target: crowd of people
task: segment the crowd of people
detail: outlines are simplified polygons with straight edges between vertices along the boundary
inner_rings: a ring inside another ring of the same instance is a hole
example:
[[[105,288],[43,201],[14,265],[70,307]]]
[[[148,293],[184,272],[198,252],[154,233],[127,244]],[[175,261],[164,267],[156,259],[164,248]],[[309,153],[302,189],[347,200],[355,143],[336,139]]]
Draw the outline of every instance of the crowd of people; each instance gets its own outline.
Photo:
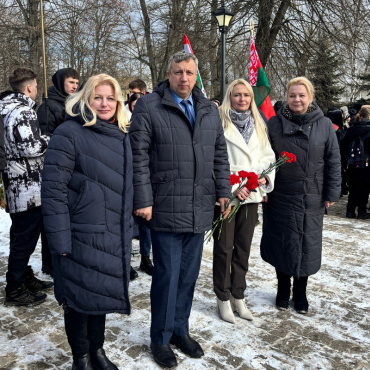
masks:
[[[195,287],[200,269],[205,234],[220,215],[226,219],[237,203],[228,204],[230,193],[236,191],[229,181],[230,175],[249,170],[259,175],[285,151],[293,152],[297,160],[259,179],[256,192],[244,188],[236,194],[241,207],[231,221],[222,223],[214,234],[213,275],[216,308],[222,320],[235,324],[237,311],[241,319],[254,320],[245,302],[246,276],[259,203],[263,203],[263,234],[261,242],[261,257],[276,269],[277,283],[276,307],[280,310],[289,310],[293,277],[293,307],[298,313],[307,314],[309,307],[306,291],[309,277],[317,272],[321,267],[323,218],[325,210],[338,201],[343,190],[342,176],[350,178],[347,217],[354,217],[358,206],[358,218],[367,217],[365,198],[369,196],[368,159],[361,151],[367,152],[370,127],[370,106],[361,107],[348,131],[343,128],[348,117],[335,122],[336,113],[325,116],[314,100],[314,86],[304,77],[293,78],[288,84],[286,101],[276,104],[276,115],[268,120],[256,106],[252,86],[242,78],[231,82],[222,103],[216,99],[208,100],[196,85],[198,59],[194,55],[181,50],[169,59],[166,81],[158,83],[150,95],[144,82],[136,79],[130,83],[127,103],[116,78],[105,74],[93,75],[81,87],[79,73],[69,68],[57,71],[52,78],[53,86],[48,89],[49,106],[43,103],[36,113],[34,108],[37,91],[36,73],[26,68],[17,68],[9,78],[11,90],[0,95],[0,113],[4,126],[5,162],[0,157],[7,211],[11,218],[9,263],[6,278],[6,306],[40,305],[46,298],[45,291],[54,289],[55,297],[64,310],[65,331],[73,354],[72,370],[118,370],[103,350],[106,313],[130,314],[129,281],[138,277],[131,265],[132,238],[137,234],[140,242],[140,269],[152,276],[150,345],[154,360],[161,366],[172,369],[178,364],[170,343],[190,357],[199,358],[204,355],[202,347],[190,334],[189,321]],[[40,235],[42,243],[42,270],[53,278],[53,282],[37,279],[28,263]],[[344,132],[339,138],[338,129]]]

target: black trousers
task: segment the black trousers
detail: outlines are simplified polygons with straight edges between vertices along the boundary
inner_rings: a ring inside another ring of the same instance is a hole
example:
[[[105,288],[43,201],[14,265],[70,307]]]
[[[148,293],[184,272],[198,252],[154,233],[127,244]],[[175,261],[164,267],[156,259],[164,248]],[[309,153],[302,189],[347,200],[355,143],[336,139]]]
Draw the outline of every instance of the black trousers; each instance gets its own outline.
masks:
[[[44,228],[43,228],[41,232],[41,250],[42,262],[42,266],[45,266],[52,267],[52,258],[50,250],[48,244],[45,231]]]
[[[8,271],[6,275],[7,284],[5,289],[8,293],[24,284],[27,266],[30,258],[36,247],[40,234],[44,230],[41,206],[22,212],[10,214],[12,223],[10,230],[10,251],[8,261]]]
[[[106,315],[89,315],[77,312],[68,306],[64,307],[65,311],[64,312],[65,330],[67,335],[69,345],[70,345],[74,359],[77,359],[83,355],[97,350],[103,347],[104,341],[105,325]]]
[[[358,213],[366,213],[366,206],[368,202],[370,190],[370,182],[365,182],[349,181],[349,192],[347,208],[347,212],[355,212],[357,206],[358,209]]]
[[[248,270],[248,262],[250,254],[252,240],[258,213],[258,203],[252,203],[247,205],[242,205],[231,221],[227,220],[223,221],[222,229],[219,240],[218,238],[220,225],[214,232],[213,271],[213,276],[214,290],[217,298],[223,301],[228,301],[231,293],[235,299],[243,299],[246,286],[246,274]],[[218,218],[220,214],[220,207],[216,205],[215,210],[214,219]],[[246,216],[246,210],[248,206],[248,213]]]

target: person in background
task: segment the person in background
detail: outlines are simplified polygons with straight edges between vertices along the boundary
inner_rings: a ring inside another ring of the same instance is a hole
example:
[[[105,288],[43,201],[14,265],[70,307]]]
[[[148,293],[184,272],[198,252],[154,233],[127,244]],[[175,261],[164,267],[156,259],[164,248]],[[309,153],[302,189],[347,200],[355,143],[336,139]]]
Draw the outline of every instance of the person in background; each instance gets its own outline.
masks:
[[[356,142],[360,137],[361,139],[364,154],[370,157],[370,105],[364,105],[356,116],[353,125],[349,128],[340,144],[342,163],[348,163],[347,172],[348,176],[349,192],[346,216],[348,218],[356,218],[356,207],[358,211],[357,218],[358,219],[362,220],[370,218],[370,213],[365,212],[368,201],[370,190],[370,173],[369,160],[363,164],[362,168],[357,168],[349,163],[349,156],[357,154],[348,151],[352,143],[355,144],[355,151],[359,149],[359,153],[361,158],[361,143]]]
[[[48,122],[48,131],[52,134],[57,127],[64,121],[65,111],[65,104],[68,97],[77,91],[80,78],[79,73],[75,70],[71,68],[65,68],[57,71],[52,77],[53,86],[48,87],[48,103],[49,107]],[[44,101],[37,110],[37,114],[42,132],[46,132],[46,106]]]
[[[220,100],[216,98],[213,98],[209,100],[215,104],[217,108],[221,106]]]
[[[294,308],[299,313],[304,314],[308,312],[309,305],[306,295],[308,277],[318,272],[321,266],[322,248],[322,235],[325,206],[329,207],[339,200],[341,188],[340,159],[339,146],[332,123],[323,113],[314,101],[314,88],[309,80],[303,77],[298,77],[290,81],[287,86],[287,101],[274,117],[269,119],[268,128],[271,145],[277,159],[283,151],[292,152],[296,157],[296,162],[282,165],[276,173],[274,191],[269,194],[268,202],[263,204],[263,233],[261,243],[261,255],[263,260],[275,267],[278,283],[276,305],[279,310],[287,310],[290,304],[291,284],[291,277],[294,277],[293,294]]]
[[[152,94],[139,98],[133,114],[130,133],[133,155],[134,177],[134,205],[135,215],[146,219],[151,232],[154,265],[151,290],[151,348],[155,361],[163,367],[172,368],[177,366],[177,359],[171,348],[170,343],[177,346],[182,352],[193,358],[201,358],[204,353],[199,343],[189,335],[189,321],[195,286],[199,274],[205,232],[211,228],[216,198],[222,206],[222,212],[230,191],[229,177],[230,173],[226,145],[221,122],[216,106],[206,98],[196,84],[198,61],[193,54],[182,51],[175,54],[170,58],[167,71],[168,80],[157,84]]]
[[[130,122],[132,113],[129,107],[128,101],[129,102],[131,97],[133,93],[140,93],[144,96],[147,92],[147,88],[146,84],[143,80],[139,79],[137,79],[132,81],[129,84],[129,91],[127,104],[125,105],[126,111],[129,120]]]
[[[140,265],[140,269],[152,277],[153,270],[153,266],[152,262],[150,258],[151,242],[151,237],[150,230],[147,226],[146,222],[143,218],[139,217],[135,217],[138,225],[139,233],[139,240],[141,260]],[[128,103],[129,108],[131,113],[133,113],[134,108],[138,99],[145,95],[138,92],[134,92],[131,96]],[[138,274],[131,265],[130,280],[132,281],[138,278]]]
[[[109,75],[101,74],[89,78],[83,89],[69,98],[66,105],[66,121],[55,130],[45,157],[42,188],[43,211],[45,228],[53,258],[55,289],[55,295],[59,304],[63,305],[65,326],[68,341],[72,350],[74,370],[119,370],[108,358],[103,350],[106,314],[115,312],[123,314],[130,314],[130,305],[128,292],[132,231],[132,206],[133,198],[132,175],[132,155],[128,131],[128,121],[124,107],[124,102],[120,87],[117,81]]]
[[[43,291],[53,288],[53,283],[37,279],[34,275],[32,268],[28,264],[30,258],[36,247],[40,234],[44,229],[41,205],[41,186],[44,157],[49,141],[49,136],[41,134],[37,116],[33,109],[37,93],[36,73],[26,68],[18,68],[9,76],[9,83],[13,91],[6,91],[0,95],[0,114],[4,120],[4,138],[6,162],[3,174],[3,180],[6,210],[10,215],[12,222],[10,230],[10,249],[8,261],[8,270],[6,276],[6,296],[4,304],[8,306],[22,306],[35,305],[44,302],[47,296]]]
[[[235,323],[235,317],[233,311],[238,311],[240,317],[249,320],[253,320],[253,316],[245,304],[244,295],[246,288],[246,275],[248,271],[248,263],[258,210],[258,204],[263,201],[267,201],[267,194],[273,190],[275,170],[267,176],[259,180],[257,191],[252,193],[245,188],[237,195],[242,205],[233,218],[222,223],[220,235],[220,225],[214,233],[213,266],[213,277],[214,291],[217,297],[217,310],[224,321]],[[249,83],[241,78],[232,82],[227,89],[223,103],[219,110],[223,126],[228,152],[231,174],[236,174],[240,171],[255,172],[258,176],[275,161],[275,156],[268,139],[266,123],[261,116],[254,100],[253,90]],[[214,220],[220,217],[220,206],[216,205],[214,213]],[[236,190],[237,184],[232,190]],[[237,205],[233,201],[233,206]]]
[[[344,126],[344,123],[342,111],[337,109],[334,107],[328,110],[326,117],[330,119],[332,123],[337,136],[338,144],[340,144],[345,135],[346,130],[346,126]],[[347,167],[346,162],[342,160],[341,163],[341,174],[342,178],[341,189],[341,196],[348,194],[348,189],[347,182],[348,178],[347,173]]]
[[[57,71],[52,77],[53,86],[48,88],[48,104],[49,108],[48,121],[48,133],[52,134],[57,127],[64,121],[65,113],[65,104],[67,97],[76,92],[79,83],[80,77],[77,71],[71,68],[65,68]],[[44,231],[41,233],[42,257],[42,272],[52,277],[53,277],[53,273],[52,258]],[[41,130],[43,133],[47,131],[46,118],[46,106],[44,101],[37,110],[37,114]]]

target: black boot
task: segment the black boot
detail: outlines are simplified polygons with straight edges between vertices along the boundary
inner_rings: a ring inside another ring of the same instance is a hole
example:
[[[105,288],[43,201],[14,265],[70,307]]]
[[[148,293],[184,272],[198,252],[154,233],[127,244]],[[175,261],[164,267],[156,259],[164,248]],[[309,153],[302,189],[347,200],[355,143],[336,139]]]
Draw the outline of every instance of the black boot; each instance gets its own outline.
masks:
[[[308,301],[306,295],[306,289],[307,285],[308,277],[302,277],[298,279],[294,278],[293,295],[294,307],[297,312],[301,314],[307,314],[309,306]]]
[[[139,277],[138,273],[134,270],[132,266],[130,266],[131,270],[130,271],[130,281],[132,281],[138,278]]]
[[[103,348],[99,348],[98,350],[94,352],[90,352],[90,358],[92,366],[94,370],[118,370],[117,366],[115,365],[106,357],[105,352]]]
[[[40,291],[45,290],[52,289],[54,286],[53,282],[40,280],[35,277],[32,269],[31,266],[27,266],[27,268],[25,280],[25,287],[31,291]]]
[[[277,270],[276,271],[276,272],[278,280],[278,289],[276,299],[276,305],[278,309],[284,311],[288,310],[289,306],[290,297],[291,289],[291,277],[288,275],[284,273]]]
[[[365,213],[367,212],[362,213],[358,212],[358,214],[357,219],[362,220],[370,219],[370,213]]]
[[[44,302],[47,296],[47,295],[40,292],[33,292],[26,288],[24,284],[22,286],[8,293],[6,293],[6,297],[4,303],[5,306],[32,306],[40,304]]]
[[[151,348],[152,352],[155,362],[159,364],[161,366],[167,368],[173,368],[177,366],[178,365],[177,360],[169,344],[165,345],[158,345],[151,342]]]
[[[347,211],[346,214],[346,218],[356,218],[356,213],[355,212],[351,212]]]
[[[181,336],[173,335],[170,341],[170,344],[176,345],[183,353],[193,358],[199,358],[205,355],[199,343],[193,339],[188,335]]]
[[[89,354],[86,354],[73,361],[73,363],[72,370],[94,370],[91,363]]]
[[[141,258],[140,269],[142,270],[149,275],[152,276],[154,267],[151,260],[149,256],[141,256]]]

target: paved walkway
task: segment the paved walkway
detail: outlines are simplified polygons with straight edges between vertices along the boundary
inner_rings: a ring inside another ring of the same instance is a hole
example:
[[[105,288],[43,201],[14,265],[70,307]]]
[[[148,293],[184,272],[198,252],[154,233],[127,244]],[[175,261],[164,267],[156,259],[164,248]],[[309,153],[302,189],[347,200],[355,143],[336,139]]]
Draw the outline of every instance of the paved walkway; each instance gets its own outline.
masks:
[[[309,279],[308,297],[310,304],[309,314],[305,316],[297,314],[292,308],[289,312],[279,312],[274,306],[276,283],[274,269],[262,261],[259,254],[259,244],[262,228],[258,226],[255,233],[250,261],[250,271],[247,276],[246,301],[256,320],[250,323],[237,317],[235,325],[223,322],[216,313],[215,296],[212,290],[212,244],[205,245],[200,277],[197,284],[190,324],[192,335],[203,345],[205,356],[198,360],[189,358],[175,349],[179,362],[179,369],[238,369],[242,370],[255,369],[279,370],[286,369],[328,369],[343,370],[370,369],[370,239],[369,222],[343,219],[343,204],[328,213],[340,215],[325,217],[323,262],[321,271]],[[31,308],[7,308],[0,305],[0,369],[6,370],[25,369],[35,370],[52,369],[71,370],[71,355],[64,331],[62,311],[51,294],[44,304]],[[131,316],[115,314],[108,315],[105,348],[108,355],[121,369],[160,369],[153,361],[149,348],[150,303],[149,294],[151,278],[138,270],[140,278],[130,284],[130,293],[133,311]],[[4,287],[10,222],[7,215],[0,210],[0,300],[4,299]],[[40,246],[30,261],[40,278]],[[135,257],[132,264],[138,269],[139,258]]]

